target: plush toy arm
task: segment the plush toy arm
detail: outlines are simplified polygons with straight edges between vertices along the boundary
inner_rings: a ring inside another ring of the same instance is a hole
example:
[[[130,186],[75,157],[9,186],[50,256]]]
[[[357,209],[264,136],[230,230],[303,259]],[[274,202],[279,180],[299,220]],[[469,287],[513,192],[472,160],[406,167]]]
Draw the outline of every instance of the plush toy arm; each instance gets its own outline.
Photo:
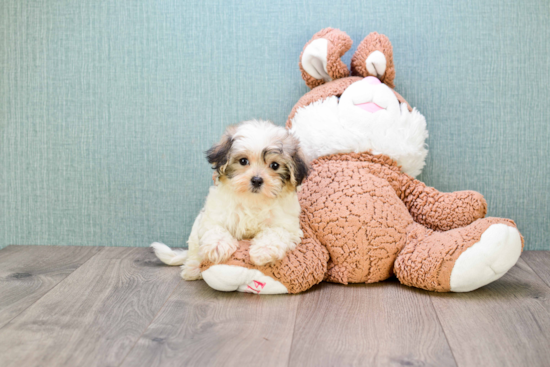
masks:
[[[400,196],[403,201],[416,222],[436,231],[445,231],[466,226],[479,219],[484,217],[487,212],[487,203],[480,193],[473,191],[460,191],[449,193],[440,192],[434,188],[426,186],[425,184],[405,174],[401,174],[401,183]]]
[[[361,42],[352,58],[351,65],[352,75],[365,77],[370,76],[376,77],[391,88],[394,88],[394,82],[395,72],[393,60],[393,51],[391,43],[387,37],[376,32],[372,32]]]
[[[306,83],[310,88],[314,88],[329,81],[349,76],[349,71],[347,67],[340,59],[350,48],[352,44],[350,37],[345,33],[337,29],[330,28],[326,28],[315,34],[312,38],[305,46],[300,58],[299,66],[302,73],[302,77]]]
[[[327,250],[319,241],[307,222],[302,219],[301,223],[304,236],[301,241],[294,250],[288,252],[284,259],[278,264],[279,270],[278,274],[274,273],[279,280],[287,286],[289,293],[297,293],[302,292],[321,282],[325,279],[327,271],[327,264],[329,260],[329,254]]]

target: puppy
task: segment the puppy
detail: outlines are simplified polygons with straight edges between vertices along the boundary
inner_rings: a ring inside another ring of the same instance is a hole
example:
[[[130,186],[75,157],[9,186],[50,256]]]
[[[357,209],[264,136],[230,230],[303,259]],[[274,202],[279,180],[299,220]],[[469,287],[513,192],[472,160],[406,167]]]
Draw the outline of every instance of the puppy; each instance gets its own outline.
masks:
[[[251,240],[250,255],[252,262],[257,265],[264,265],[282,259],[287,251],[294,249],[303,236],[299,223],[300,207],[297,195],[297,188],[308,175],[308,166],[304,159],[297,139],[284,128],[267,121],[257,120],[250,120],[228,128],[220,141],[207,151],[207,160],[216,171],[215,176],[216,185],[211,187],[205,205],[194,222],[188,242],[188,250],[173,250],[163,244],[155,243],[151,245],[159,259],[169,265],[183,265],[181,276],[187,280],[201,279],[200,266],[203,259],[216,263],[224,262],[238,249],[238,240]]]

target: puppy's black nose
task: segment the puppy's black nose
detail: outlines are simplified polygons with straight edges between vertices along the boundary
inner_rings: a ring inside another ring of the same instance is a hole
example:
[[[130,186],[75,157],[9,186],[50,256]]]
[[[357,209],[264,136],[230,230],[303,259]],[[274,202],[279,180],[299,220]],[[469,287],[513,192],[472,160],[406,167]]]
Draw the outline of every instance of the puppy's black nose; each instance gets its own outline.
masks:
[[[262,178],[258,176],[253,176],[255,177],[251,178],[251,182],[253,186],[253,187],[258,188],[263,184],[263,178]]]

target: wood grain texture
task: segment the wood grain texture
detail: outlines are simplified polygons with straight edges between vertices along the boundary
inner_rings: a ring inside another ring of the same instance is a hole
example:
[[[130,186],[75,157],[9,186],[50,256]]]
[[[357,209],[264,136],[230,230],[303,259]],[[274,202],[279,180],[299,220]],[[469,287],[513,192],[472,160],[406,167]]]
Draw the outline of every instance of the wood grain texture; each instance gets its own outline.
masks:
[[[524,251],[521,257],[535,272],[549,287],[550,285],[550,251]]]
[[[10,312],[14,314],[0,329],[0,366],[211,366],[349,366],[353,365],[384,366],[547,366],[550,358],[550,288],[545,282],[548,278],[550,252],[527,252],[513,269],[501,279],[474,292],[439,294],[406,287],[394,280],[368,285],[339,285],[323,283],[300,295],[264,296],[213,291],[203,281],[187,282],[180,279],[179,268],[162,265],[149,249],[33,246],[11,246],[0,251],[0,319]]]
[[[52,290],[0,330],[0,365],[4,367],[13,366],[110,366],[118,365],[150,323],[180,281],[178,267],[167,267],[156,260],[148,248],[105,248],[61,282]]]
[[[202,281],[183,281],[178,287],[159,315],[144,334],[125,360],[122,366],[240,366],[287,366],[292,339],[296,312],[301,295],[260,296],[240,293],[225,293],[214,291]]]
[[[0,251],[0,329],[15,317],[35,302],[98,252],[101,248],[95,247],[38,246],[8,246]]]
[[[503,278],[471,293],[431,293],[430,295],[454,355],[459,366],[548,366],[550,362],[550,289],[521,258],[516,265]]]
[[[428,292],[402,286],[395,279],[384,282],[368,285],[340,285],[323,283],[315,289],[304,294],[298,312],[289,366],[390,366],[415,365],[456,366],[455,362],[427,293]]]

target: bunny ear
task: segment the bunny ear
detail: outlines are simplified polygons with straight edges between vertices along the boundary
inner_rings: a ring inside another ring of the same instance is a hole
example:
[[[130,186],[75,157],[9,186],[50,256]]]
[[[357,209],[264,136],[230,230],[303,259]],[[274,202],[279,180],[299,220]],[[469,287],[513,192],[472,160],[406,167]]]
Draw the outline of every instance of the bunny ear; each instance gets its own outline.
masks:
[[[394,88],[394,83],[395,72],[393,60],[393,51],[391,43],[386,36],[373,32],[368,35],[359,45],[352,59],[351,63],[352,75],[367,77],[372,76],[376,77],[391,88]]]
[[[300,58],[299,66],[302,73],[302,77],[306,83],[310,88],[314,88],[327,82],[344,77],[349,76],[349,70],[345,64],[340,59],[350,48],[352,44],[350,37],[345,33],[337,29],[330,28],[326,28],[315,34],[309,42],[305,46]]]

